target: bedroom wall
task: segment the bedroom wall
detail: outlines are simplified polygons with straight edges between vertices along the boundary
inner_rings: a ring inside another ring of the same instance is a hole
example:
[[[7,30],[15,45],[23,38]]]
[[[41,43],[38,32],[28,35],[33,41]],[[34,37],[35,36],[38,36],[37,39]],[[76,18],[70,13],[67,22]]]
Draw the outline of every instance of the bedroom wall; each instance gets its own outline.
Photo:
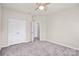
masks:
[[[51,42],[59,44],[70,47],[77,49],[79,49],[79,7],[74,7],[76,8],[72,8],[60,11],[61,12],[53,13],[53,14],[49,16],[50,15],[46,16],[47,18],[46,17],[47,23],[46,27],[47,25],[47,32],[49,33],[46,34],[47,38],[46,40],[48,41],[52,41]]]
[[[2,19],[3,17],[2,22],[2,41],[1,39],[2,43],[1,42],[2,46],[3,47],[8,45],[8,20],[9,18],[18,19],[23,19],[24,21],[24,18],[27,22],[27,24],[26,24],[28,28],[27,29],[27,33],[26,31],[27,35],[27,39],[25,40],[30,41],[31,39],[30,35],[31,37],[31,31],[30,33],[31,29],[30,27],[31,25],[30,24],[32,19],[31,15],[26,14],[15,10],[8,9],[3,7],[3,15]]]

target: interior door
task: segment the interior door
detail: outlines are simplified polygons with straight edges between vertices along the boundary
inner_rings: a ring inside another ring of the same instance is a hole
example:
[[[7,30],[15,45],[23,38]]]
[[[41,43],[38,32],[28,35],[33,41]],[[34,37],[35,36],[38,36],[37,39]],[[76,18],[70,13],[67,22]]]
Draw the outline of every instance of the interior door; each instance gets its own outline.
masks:
[[[26,25],[26,21],[25,20],[13,19],[8,19],[8,45],[11,45],[21,43],[26,41],[26,30],[27,32]]]

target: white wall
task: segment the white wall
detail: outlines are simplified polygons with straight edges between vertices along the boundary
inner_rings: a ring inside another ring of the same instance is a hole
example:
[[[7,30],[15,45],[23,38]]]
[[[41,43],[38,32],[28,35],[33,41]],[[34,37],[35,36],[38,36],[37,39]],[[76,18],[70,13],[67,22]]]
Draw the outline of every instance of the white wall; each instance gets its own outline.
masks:
[[[26,23],[27,27],[27,33],[26,31],[27,35],[27,39],[25,40],[30,41],[31,39],[30,35],[31,37],[31,30],[30,26],[32,26],[30,24],[32,19],[31,15],[25,14],[14,10],[3,8],[3,15],[2,19],[3,17],[2,22],[2,47],[5,46],[9,45],[8,44],[8,34],[7,36],[8,32],[8,20],[9,18],[18,19],[22,19],[20,20],[24,19],[23,20],[25,19],[27,24]]]
[[[68,9],[61,11],[57,13],[53,13],[53,14],[49,16],[45,16],[48,18],[46,18],[47,22],[47,32],[48,32],[46,36],[47,36],[47,41],[49,41],[59,44],[70,47],[74,48],[79,49],[79,7],[75,8],[77,7],[69,9]]]

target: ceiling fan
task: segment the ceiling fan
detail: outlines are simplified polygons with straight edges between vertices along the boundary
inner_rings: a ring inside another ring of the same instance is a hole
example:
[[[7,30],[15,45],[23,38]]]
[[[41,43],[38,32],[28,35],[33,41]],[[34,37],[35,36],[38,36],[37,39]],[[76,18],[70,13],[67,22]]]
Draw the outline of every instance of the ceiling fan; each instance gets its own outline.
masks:
[[[47,5],[51,4],[49,3],[36,3],[37,6],[35,10],[47,10],[46,7],[47,9]]]

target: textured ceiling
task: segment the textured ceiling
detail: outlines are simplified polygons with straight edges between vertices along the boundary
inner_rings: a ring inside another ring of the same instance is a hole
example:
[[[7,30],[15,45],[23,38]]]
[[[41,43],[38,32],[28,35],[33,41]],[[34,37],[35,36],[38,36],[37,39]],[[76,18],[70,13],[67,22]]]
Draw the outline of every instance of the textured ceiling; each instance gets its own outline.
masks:
[[[42,11],[38,10],[35,11],[35,10],[37,6],[35,3],[3,3],[2,5],[7,8],[11,9],[25,13],[28,13],[34,15],[42,15],[51,14],[55,12],[62,11],[60,10],[65,10],[65,9],[74,7],[79,6],[79,4],[77,3],[51,3],[48,5],[47,6],[47,10],[45,11],[46,10]]]

